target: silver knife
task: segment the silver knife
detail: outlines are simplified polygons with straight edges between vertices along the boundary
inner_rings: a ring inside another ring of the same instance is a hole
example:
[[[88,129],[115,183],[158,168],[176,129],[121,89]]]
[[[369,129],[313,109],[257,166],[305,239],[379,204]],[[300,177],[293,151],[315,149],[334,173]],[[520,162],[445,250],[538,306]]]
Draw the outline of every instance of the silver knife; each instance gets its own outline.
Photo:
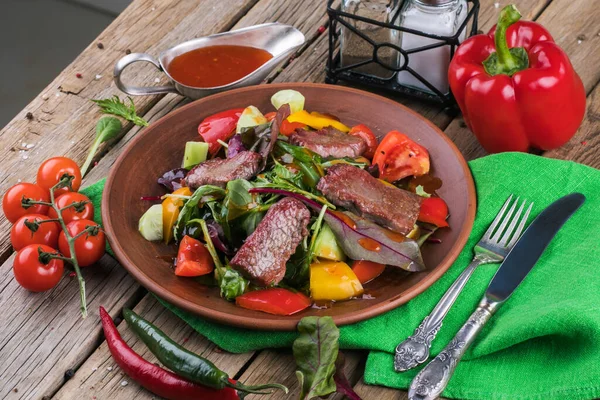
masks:
[[[409,400],[432,400],[438,397],[443,392],[453,374],[457,364],[465,353],[485,324],[497,310],[510,296],[531,270],[555,235],[565,223],[585,201],[585,196],[580,193],[572,193],[556,201],[542,211],[526,230],[501,265],[491,281],[483,298],[474,312],[452,340],[431,362],[418,373],[411,383],[409,390]]]

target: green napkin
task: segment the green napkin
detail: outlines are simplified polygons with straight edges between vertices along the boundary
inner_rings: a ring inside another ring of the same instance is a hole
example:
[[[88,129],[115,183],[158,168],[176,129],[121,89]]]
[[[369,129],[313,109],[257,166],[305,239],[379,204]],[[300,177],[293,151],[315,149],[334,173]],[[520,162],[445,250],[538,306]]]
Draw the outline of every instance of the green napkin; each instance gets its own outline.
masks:
[[[470,165],[477,186],[478,208],[473,231],[465,248],[449,271],[425,292],[405,305],[375,318],[352,325],[341,327],[340,347],[370,350],[364,377],[366,383],[406,389],[417,372],[396,373],[393,369],[393,353],[396,345],[407,337],[436,304],[446,290],[471,260],[473,247],[485,231],[508,196],[514,194],[535,202],[532,217],[559,197],[575,191],[586,194],[587,201],[555,238],[531,273],[509,300],[489,322],[457,368],[454,376],[444,393],[445,397],[471,399],[588,399],[600,396],[600,187],[600,171],[579,164],[518,153],[506,153],[473,160]],[[263,348],[291,346],[296,333],[271,333],[233,328],[205,320],[163,302],[165,306],[223,349],[234,352],[244,352]],[[451,339],[475,308],[497,268],[491,265],[478,268],[448,315],[432,347],[432,354],[437,354]],[[94,201],[97,208],[103,185],[102,181],[84,190]]]

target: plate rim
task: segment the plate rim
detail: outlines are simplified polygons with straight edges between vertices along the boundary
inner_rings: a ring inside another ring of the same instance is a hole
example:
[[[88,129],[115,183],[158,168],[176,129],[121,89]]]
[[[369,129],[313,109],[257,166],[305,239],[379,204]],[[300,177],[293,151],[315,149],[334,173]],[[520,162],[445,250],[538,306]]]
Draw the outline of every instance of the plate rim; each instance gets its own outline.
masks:
[[[255,85],[214,94],[191,102],[163,116],[152,124],[156,124],[167,117],[171,118],[184,111],[208,100],[262,88],[283,89],[300,89],[306,87],[318,88],[358,94],[391,104],[412,114],[430,126],[447,144],[454,153],[462,167],[467,186],[467,203],[466,220],[455,243],[436,267],[416,286],[411,287],[390,301],[363,309],[359,312],[347,315],[336,316],[332,317],[337,326],[347,325],[369,319],[394,309],[406,303],[426,290],[446,272],[458,257],[468,240],[474,223],[477,203],[475,185],[471,172],[466,160],[453,141],[435,124],[415,111],[398,102],[377,94],[349,87],[318,83],[292,82],[263,85]],[[290,319],[267,319],[270,314],[265,314],[266,318],[258,320],[254,317],[234,315],[214,309],[208,309],[174,294],[153,280],[134,264],[121,245],[113,239],[113,226],[109,216],[109,195],[103,195],[101,203],[103,227],[114,254],[118,261],[134,279],[150,292],[173,305],[193,314],[217,323],[234,327],[255,330],[282,331],[294,331],[297,325],[298,317],[290,315]],[[151,131],[147,129],[140,133],[127,144],[112,166],[104,187],[103,193],[111,193],[113,183],[119,166],[125,159],[131,149]]]

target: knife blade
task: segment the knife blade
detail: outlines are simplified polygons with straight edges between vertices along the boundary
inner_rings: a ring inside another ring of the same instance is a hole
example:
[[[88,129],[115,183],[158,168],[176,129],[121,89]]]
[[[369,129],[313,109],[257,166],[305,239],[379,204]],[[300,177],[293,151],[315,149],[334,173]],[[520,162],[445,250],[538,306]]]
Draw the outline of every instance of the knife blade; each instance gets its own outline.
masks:
[[[502,302],[509,298],[514,291],[521,283],[537,262],[554,237],[566,222],[581,206],[585,201],[585,196],[580,193],[572,193],[557,200],[541,212],[528,227],[503,262],[492,279],[489,285],[485,295],[492,302]]]
[[[440,396],[451,378],[458,363],[483,327],[496,311],[511,295],[524,279],[538,261],[546,248],[564,224],[581,206],[585,201],[585,195],[578,193],[574,193],[563,197],[553,203],[540,213],[525,231],[503,262],[492,279],[482,300],[474,312],[452,340],[433,360],[416,375],[409,388],[409,400],[432,400]]]

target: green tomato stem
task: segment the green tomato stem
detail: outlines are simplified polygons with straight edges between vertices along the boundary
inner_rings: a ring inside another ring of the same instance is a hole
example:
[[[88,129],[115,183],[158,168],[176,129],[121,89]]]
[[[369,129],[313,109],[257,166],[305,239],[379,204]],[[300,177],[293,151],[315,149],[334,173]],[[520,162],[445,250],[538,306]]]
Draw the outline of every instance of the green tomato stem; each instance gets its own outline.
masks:
[[[70,184],[72,178],[67,178],[60,181],[50,189],[51,207],[56,211],[58,218],[57,218],[66,237],[68,244],[71,257],[63,257],[62,259],[71,263],[74,268],[78,280],[81,304],[80,308],[83,320],[87,317],[87,305],[86,298],[85,281],[83,277],[76,257],[75,246],[75,239],[70,234],[62,216],[62,210],[55,205],[55,201],[54,190]]]

